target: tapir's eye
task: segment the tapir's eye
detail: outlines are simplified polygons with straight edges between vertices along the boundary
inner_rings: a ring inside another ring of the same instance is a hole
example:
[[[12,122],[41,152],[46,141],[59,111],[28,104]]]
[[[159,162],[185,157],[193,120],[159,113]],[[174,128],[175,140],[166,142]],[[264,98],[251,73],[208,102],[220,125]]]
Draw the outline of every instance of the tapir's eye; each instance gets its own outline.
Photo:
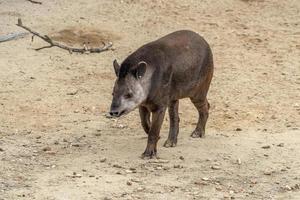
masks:
[[[125,97],[123,98],[128,99],[133,97],[133,94],[131,93],[127,93],[127,94],[123,96]]]

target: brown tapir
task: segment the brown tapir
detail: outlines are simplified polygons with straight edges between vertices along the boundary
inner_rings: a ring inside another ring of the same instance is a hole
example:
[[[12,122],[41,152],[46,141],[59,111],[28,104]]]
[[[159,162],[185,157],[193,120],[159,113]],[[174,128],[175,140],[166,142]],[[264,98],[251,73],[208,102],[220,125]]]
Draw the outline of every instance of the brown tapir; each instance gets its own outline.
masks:
[[[205,127],[208,116],[209,104],[207,100],[207,94],[213,74],[213,56],[210,48],[207,42],[199,35],[193,31],[185,30],[181,30],[172,33],[152,42],[146,44],[138,49],[130,55],[119,65],[116,60],[112,63],[117,77],[113,91],[113,98],[111,106],[110,115],[114,117],[119,117],[128,113],[138,107],[140,115],[142,127],[148,135],[148,140],[146,149],[142,155],[144,157],[151,157],[156,156],[157,150],[157,143],[159,139],[159,134],[166,110],[168,108],[170,119],[170,128],[168,138],[164,144],[165,147],[174,147],[177,143],[177,138],[179,130],[179,120],[178,109],[179,99],[186,98],[190,98],[192,102],[198,110],[199,116],[197,126],[190,136],[195,137],[203,137],[205,133]],[[149,118],[152,113],[152,119]]]

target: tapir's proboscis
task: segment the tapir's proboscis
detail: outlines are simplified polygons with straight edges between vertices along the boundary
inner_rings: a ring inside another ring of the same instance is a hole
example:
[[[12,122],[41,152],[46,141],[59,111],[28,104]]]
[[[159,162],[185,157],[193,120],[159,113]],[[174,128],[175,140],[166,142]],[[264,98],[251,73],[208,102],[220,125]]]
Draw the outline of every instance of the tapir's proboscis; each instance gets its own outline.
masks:
[[[110,115],[114,117],[119,117],[128,113],[138,108],[143,129],[148,135],[147,147],[141,157],[147,157],[151,158],[157,155],[157,144],[166,109],[168,108],[170,122],[170,126],[168,138],[163,145],[166,147],[172,147],[176,146],[179,129],[179,115],[178,113],[179,99],[186,98],[190,98],[192,102],[198,111],[199,117],[195,130],[191,134],[192,137],[204,137],[205,133],[205,128],[209,113],[209,104],[207,98],[208,91],[213,74],[213,56],[210,48],[207,42],[198,34],[192,31],[184,30],[180,30],[172,33],[152,42],[145,44],[130,55],[119,65],[116,59],[113,63],[114,69],[117,77],[114,87]]]

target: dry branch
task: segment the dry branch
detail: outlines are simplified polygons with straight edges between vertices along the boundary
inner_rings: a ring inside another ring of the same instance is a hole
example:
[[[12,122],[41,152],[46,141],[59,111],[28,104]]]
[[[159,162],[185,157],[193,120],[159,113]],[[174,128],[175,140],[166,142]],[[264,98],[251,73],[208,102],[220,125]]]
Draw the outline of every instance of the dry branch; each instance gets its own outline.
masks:
[[[48,36],[46,35],[42,35],[34,31],[27,27],[22,24],[22,21],[19,17],[17,25],[18,26],[26,30],[35,36],[36,36],[40,38],[50,44],[51,45],[47,46],[36,49],[37,51],[45,48],[58,47],[66,50],[70,52],[70,53],[74,52],[83,53],[99,53],[104,51],[111,50],[112,45],[112,41],[107,44],[103,43],[103,47],[97,48],[89,48],[84,45],[84,47],[82,48],[77,48],[69,47],[67,46],[54,41]]]
[[[38,1],[32,0],[26,0],[34,4],[41,4],[43,3]]]

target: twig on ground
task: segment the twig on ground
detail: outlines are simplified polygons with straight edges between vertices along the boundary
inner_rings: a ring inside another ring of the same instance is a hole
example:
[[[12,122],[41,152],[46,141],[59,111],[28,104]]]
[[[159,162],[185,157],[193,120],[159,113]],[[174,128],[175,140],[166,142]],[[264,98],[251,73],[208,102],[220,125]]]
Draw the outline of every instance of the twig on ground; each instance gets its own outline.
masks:
[[[24,32],[20,33],[12,33],[7,35],[1,36],[0,37],[0,43],[3,42],[4,42],[17,39],[21,38],[29,34],[30,33]]]
[[[36,36],[40,38],[50,44],[51,45],[47,46],[36,49],[37,51],[45,48],[58,47],[66,50],[70,52],[70,53],[74,52],[83,53],[99,53],[104,51],[111,50],[112,44],[113,46],[112,42],[110,42],[107,44],[103,43],[103,47],[97,48],[87,48],[84,44],[84,47],[82,48],[77,48],[69,47],[67,46],[54,41],[48,36],[46,35],[42,35],[34,31],[27,27],[22,24],[22,21],[19,17],[17,25],[18,26],[26,30],[35,36]]]
[[[32,0],[26,0],[34,4],[41,4],[43,3],[38,1]]]

